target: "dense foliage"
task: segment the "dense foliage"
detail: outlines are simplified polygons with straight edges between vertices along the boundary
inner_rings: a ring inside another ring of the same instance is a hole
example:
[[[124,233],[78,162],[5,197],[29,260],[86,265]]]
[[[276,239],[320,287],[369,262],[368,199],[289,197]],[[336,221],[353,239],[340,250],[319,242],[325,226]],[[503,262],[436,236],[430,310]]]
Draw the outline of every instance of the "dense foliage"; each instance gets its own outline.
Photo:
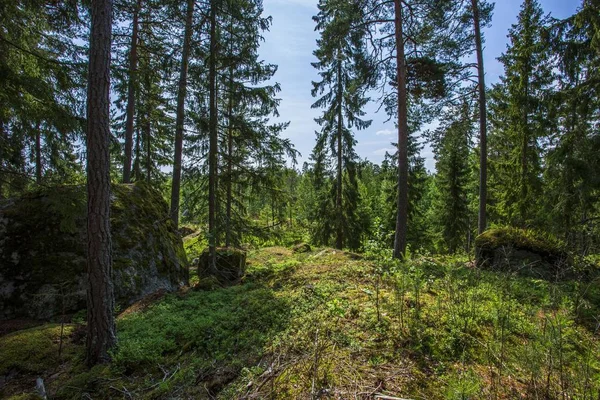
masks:
[[[261,1],[189,1],[185,3],[124,1],[116,2],[113,39],[112,178],[125,181],[148,180],[170,196],[174,221],[199,226],[211,246],[305,240],[359,250],[368,238],[381,233],[393,244],[390,235],[406,228],[406,242],[411,251],[469,251],[476,233],[480,175],[489,181],[487,226],[510,225],[545,230],[563,238],[584,255],[598,248],[599,137],[598,132],[598,4],[585,0],[576,14],[564,20],[548,18],[537,0],[525,0],[509,36],[509,45],[500,60],[505,70],[500,82],[489,88],[488,165],[478,164],[479,150],[476,127],[479,116],[473,66],[467,58],[475,52],[474,6],[482,27],[490,23],[492,6],[484,1],[419,2],[417,9],[402,1],[398,10],[394,2],[321,0],[315,21],[320,37],[314,54],[320,81],[314,82],[315,107],[324,109],[311,161],[300,170],[289,167],[297,154],[292,143],[281,135],[287,124],[268,122],[277,113],[279,85],[275,83],[277,66],[262,60],[258,53],[263,31],[268,30],[272,19],[263,15]],[[82,152],[85,92],[85,41],[90,10],[74,2],[31,2],[2,4],[0,124],[0,197],[13,196],[41,185],[81,183],[86,154]],[[399,100],[406,101],[406,127],[402,127],[398,153],[388,155],[380,166],[358,157],[353,130],[368,128],[370,122],[363,110],[374,89],[383,95],[377,98],[390,118],[401,118]],[[405,38],[403,92],[398,92],[395,32],[400,27]],[[436,172],[426,171],[421,154],[424,137],[435,150]],[[419,137],[423,125],[434,121],[438,127]],[[394,25],[400,11],[402,27]],[[397,165],[407,165],[405,177]]]

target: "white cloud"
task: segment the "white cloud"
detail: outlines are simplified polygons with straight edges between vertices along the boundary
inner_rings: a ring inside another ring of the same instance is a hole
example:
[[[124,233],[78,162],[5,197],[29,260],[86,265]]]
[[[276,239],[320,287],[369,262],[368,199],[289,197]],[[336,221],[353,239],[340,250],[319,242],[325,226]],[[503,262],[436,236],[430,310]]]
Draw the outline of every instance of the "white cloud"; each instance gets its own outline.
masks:
[[[373,151],[373,155],[379,156],[383,156],[387,153],[393,154],[394,153],[396,149],[392,148],[383,148]]]
[[[387,136],[392,134],[393,132],[388,129],[384,129],[384,130],[377,131],[376,134],[378,136],[384,135]]]

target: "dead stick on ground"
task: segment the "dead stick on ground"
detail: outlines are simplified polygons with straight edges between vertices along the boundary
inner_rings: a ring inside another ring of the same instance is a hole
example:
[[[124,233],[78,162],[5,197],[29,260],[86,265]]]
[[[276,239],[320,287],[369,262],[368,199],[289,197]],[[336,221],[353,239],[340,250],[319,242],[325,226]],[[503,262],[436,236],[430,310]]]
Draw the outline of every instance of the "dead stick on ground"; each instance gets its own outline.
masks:
[[[384,400],[411,400],[413,399],[402,398],[390,396],[382,394],[375,394],[375,399]]]
[[[319,329],[317,328],[315,336],[315,354],[314,359],[313,374],[312,378],[311,397],[314,398],[315,396],[315,382],[316,376],[318,372],[318,359],[319,355],[318,348],[318,339]]]

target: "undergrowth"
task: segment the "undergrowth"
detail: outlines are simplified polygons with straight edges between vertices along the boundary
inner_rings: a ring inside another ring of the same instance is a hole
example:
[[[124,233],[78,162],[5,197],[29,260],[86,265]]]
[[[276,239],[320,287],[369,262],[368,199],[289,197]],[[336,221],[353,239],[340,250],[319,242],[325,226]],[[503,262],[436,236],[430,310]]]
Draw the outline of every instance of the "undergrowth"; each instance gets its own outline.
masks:
[[[552,283],[511,274],[474,269],[468,259],[457,257],[418,257],[406,263],[393,262],[388,251],[373,245],[363,257],[329,249],[316,249],[306,254],[293,254],[288,248],[278,247],[250,251],[247,277],[239,286],[206,291],[190,291],[168,295],[145,310],[124,314],[118,321],[119,344],[110,366],[86,370],[82,363],[82,345],[69,344],[58,373],[45,362],[46,373],[6,359],[24,357],[25,347],[20,352],[4,350],[17,340],[26,347],[25,331],[0,338],[0,364],[27,377],[40,372],[47,380],[53,399],[107,398],[258,399],[374,398],[377,393],[412,399],[516,399],[597,399],[600,394],[600,367],[598,335],[600,292],[597,281]],[[20,387],[8,385],[2,395],[17,393]]]

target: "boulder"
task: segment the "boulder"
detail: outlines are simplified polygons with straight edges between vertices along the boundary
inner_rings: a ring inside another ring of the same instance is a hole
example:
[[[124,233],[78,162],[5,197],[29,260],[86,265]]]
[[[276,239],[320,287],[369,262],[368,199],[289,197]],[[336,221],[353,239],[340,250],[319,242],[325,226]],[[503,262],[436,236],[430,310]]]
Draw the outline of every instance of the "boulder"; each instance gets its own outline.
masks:
[[[302,242],[297,244],[292,247],[292,251],[295,253],[306,253],[311,251],[311,248],[309,244]]]
[[[571,261],[563,243],[552,236],[529,230],[509,227],[489,229],[475,239],[476,262],[477,267],[482,268],[515,272],[525,276],[553,280],[570,278],[572,274]]]
[[[0,320],[18,318],[49,319],[64,313],[73,313],[86,307],[86,188],[82,186],[63,186],[38,190],[18,198],[0,202]],[[111,226],[113,249],[113,279],[117,306],[123,309],[149,294],[160,290],[173,291],[188,282],[188,265],[181,238],[168,215],[168,207],[160,193],[142,182],[131,185],[113,185],[111,197]]]
[[[190,235],[197,233],[197,230],[192,227],[188,226],[182,226],[179,228],[179,232],[182,238],[184,238]]]
[[[239,283],[241,279],[245,274],[246,270],[246,252],[235,248],[216,248],[216,265],[214,269],[210,267],[209,258],[209,249],[205,248],[199,258],[198,263],[198,275],[201,281],[209,277],[215,277],[220,284],[225,286]]]

